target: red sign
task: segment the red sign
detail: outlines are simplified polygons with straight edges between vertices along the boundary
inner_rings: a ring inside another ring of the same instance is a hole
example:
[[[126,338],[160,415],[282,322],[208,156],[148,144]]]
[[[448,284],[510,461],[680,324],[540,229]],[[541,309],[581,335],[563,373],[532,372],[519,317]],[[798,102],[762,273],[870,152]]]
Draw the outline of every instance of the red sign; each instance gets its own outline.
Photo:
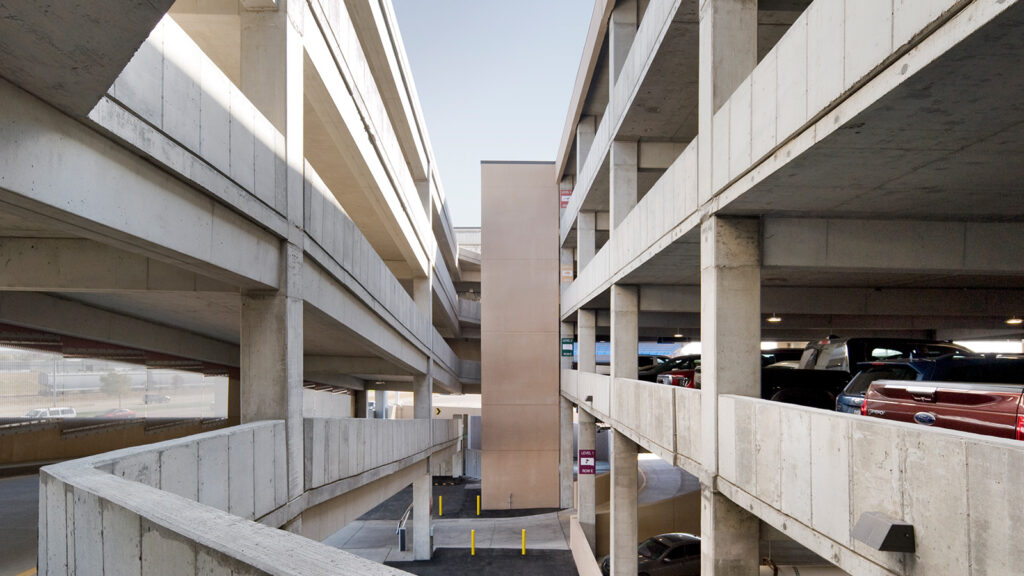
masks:
[[[570,199],[573,192],[573,189],[559,189],[560,204],[560,208],[563,209],[567,208]]]
[[[578,473],[581,475],[594,475],[596,471],[596,450],[592,449],[588,450],[580,449],[578,456]]]

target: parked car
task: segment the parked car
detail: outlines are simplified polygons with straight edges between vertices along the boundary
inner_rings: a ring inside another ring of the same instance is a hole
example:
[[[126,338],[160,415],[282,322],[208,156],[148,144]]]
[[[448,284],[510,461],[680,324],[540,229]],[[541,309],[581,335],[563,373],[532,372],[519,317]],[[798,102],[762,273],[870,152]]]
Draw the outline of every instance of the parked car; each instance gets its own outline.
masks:
[[[871,382],[860,408],[863,415],[1000,437],[1024,440],[1024,360],[1017,358],[987,357],[955,357],[930,361],[931,366],[921,362],[911,368],[923,375],[930,371],[929,377],[937,375],[943,380],[875,380]]]
[[[100,414],[96,415],[96,418],[119,419],[124,419],[135,418],[136,414],[133,410],[121,408],[114,408]]]
[[[808,343],[801,355],[799,369],[838,370],[852,373],[860,362],[892,360],[899,358],[933,358],[952,353],[974,354],[971,350],[950,342],[895,338],[843,338],[835,336],[830,336],[821,340]]]
[[[148,393],[144,395],[143,400],[145,404],[158,404],[167,403],[171,401],[170,397],[166,395],[152,393]]]
[[[75,409],[70,407],[52,407],[48,408],[38,408],[30,410],[25,416],[25,418],[40,419],[67,418],[73,418],[77,416],[77,413]]]
[[[646,381],[654,382],[658,381],[658,376],[669,371],[682,370],[687,370],[691,371],[700,363],[700,355],[686,355],[671,358],[662,362],[639,371],[638,379]]]
[[[869,361],[881,361],[899,358],[932,358],[952,353],[973,354],[970,350],[949,342],[932,341],[919,339],[840,337],[831,335],[826,338],[808,343],[801,354],[799,365],[796,369],[779,370],[774,368],[762,370],[762,398],[785,403],[789,403],[830,410],[835,409],[837,398],[848,384],[859,363]]]
[[[666,361],[670,361],[672,357],[660,355],[638,355],[638,372],[657,366]],[[604,375],[609,375],[611,370],[609,362],[596,362],[596,373]],[[578,369],[578,362],[572,362],[572,369]]]
[[[665,371],[657,375],[656,382],[663,384],[691,388],[699,388],[697,376],[701,363],[701,359],[700,355],[687,355],[679,358],[683,359],[674,368]]]
[[[700,547],[701,539],[694,535],[683,533],[666,533],[646,539],[638,545],[638,574],[650,576],[700,576]],[[600,564],[602,573],[606,576],[610,574],[610,558],[605,555]]]

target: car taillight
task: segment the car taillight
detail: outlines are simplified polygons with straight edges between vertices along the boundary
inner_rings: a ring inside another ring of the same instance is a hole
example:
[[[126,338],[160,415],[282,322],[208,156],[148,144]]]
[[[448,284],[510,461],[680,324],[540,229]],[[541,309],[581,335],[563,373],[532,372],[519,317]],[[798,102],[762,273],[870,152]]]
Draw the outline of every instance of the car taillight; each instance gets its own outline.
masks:
[[[1018,415],[1017,419],[1016,428],[1015,438],[1018,440],[1024,440],[1024,415]]]
[[[860,414],[864,416],[867,416],[867,411],[868,401],[866,396],[860,406]]]

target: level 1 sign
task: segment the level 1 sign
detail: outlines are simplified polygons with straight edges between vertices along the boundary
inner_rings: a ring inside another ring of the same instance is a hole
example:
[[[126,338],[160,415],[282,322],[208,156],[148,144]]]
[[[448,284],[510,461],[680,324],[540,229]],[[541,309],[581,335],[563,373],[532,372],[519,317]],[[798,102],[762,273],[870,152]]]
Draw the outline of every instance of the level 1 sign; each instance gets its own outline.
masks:
[[[573,357],[574,342],[573,338],[561,338],[561,357]]]
[[[596,471],[596,450],[590,449],[580,449],[578,452],[578,473],[581,475],[594,475]]]

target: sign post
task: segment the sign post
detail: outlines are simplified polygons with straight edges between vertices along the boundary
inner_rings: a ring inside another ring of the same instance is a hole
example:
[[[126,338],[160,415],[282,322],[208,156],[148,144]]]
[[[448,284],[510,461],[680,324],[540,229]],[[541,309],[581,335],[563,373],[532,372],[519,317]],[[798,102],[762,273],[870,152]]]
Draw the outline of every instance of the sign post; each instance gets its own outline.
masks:
[[[594,475],[596,472],[596,450],[592,449],[580,449],[578,452],[578,474],[583,475]]]

